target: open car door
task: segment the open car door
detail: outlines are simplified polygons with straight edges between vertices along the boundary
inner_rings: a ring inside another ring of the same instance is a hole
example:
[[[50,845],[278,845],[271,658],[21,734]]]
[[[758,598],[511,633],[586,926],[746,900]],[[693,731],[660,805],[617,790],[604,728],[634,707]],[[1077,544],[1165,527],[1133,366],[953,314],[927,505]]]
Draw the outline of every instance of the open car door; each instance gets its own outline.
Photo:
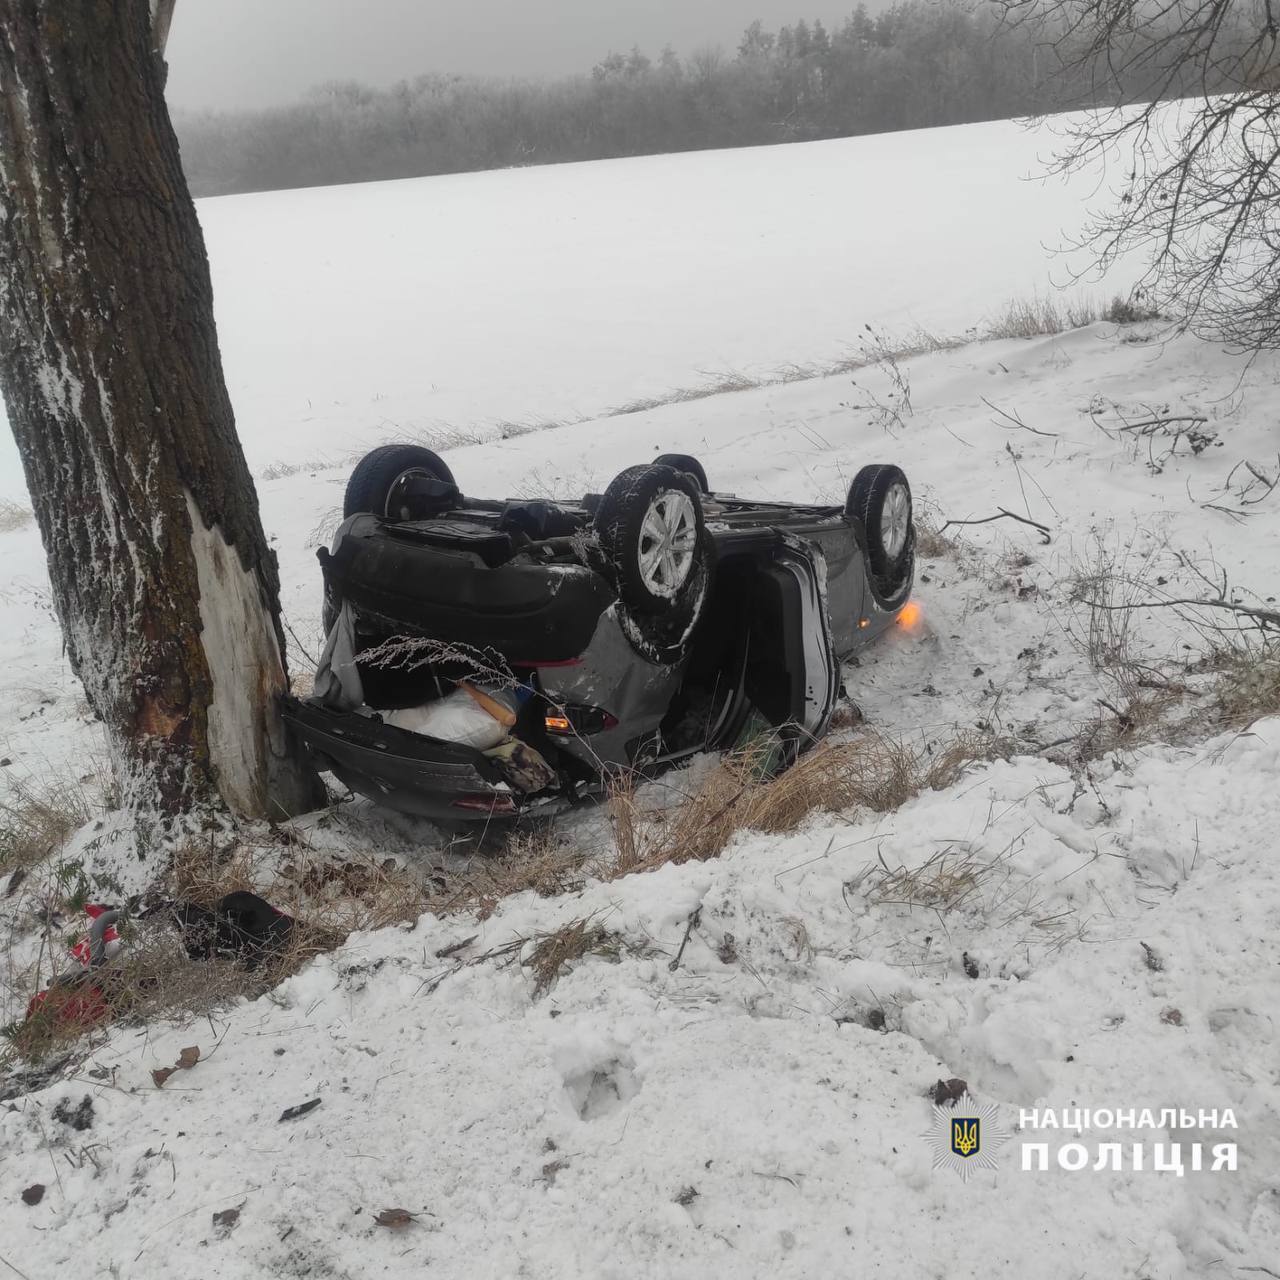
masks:
[[[754,707],[794,745],[791,758],[808,748],[826,731],[839,693],[839,671],[833,649],[823,592],[821,551],[811,544],[788,539],[757,573],[750,617],[750,638],[744,689]]]

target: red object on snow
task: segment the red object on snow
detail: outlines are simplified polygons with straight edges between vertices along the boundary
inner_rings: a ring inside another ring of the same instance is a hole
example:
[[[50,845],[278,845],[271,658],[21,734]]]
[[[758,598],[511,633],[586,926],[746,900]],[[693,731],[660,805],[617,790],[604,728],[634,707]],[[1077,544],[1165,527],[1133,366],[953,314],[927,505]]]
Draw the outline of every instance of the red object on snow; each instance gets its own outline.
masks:
[[[91,946],[88,936],[78,941],[71,949],[71,954],[83,967],[88,968],[90,964]],[[94,904],[86,904],[84,909],[92,922],[109,910],[106,906]],[[102,942],[106,944],[115,941],[119,941],[120,936],[114,925],[109,925],[102,934]]]
[[[87,985],[81,988],[54,986],[39,992],[29,1001],[26,1014],[28,1020],[43,1010],[57,1025],[84,1028],[91,1027],[109,1016],[110,1011],[105,995],[97,986]]]
[[[46,989],[35,994],[29,1002],[26,1014],[27,1021],[37,1014],[51,1019],[56,1025],[85,1029],[110,1017],[110,1009],[105,992],[88,978],[95,968],[95,949],[99,965],[105,957],[105,948],[108,943],[119,941],[120,936],[113,923],[94,924],[112,908],[89,903],[84,909],[90,920],[90,932],[71,948],[71,954],[79,967],[54,979]]]

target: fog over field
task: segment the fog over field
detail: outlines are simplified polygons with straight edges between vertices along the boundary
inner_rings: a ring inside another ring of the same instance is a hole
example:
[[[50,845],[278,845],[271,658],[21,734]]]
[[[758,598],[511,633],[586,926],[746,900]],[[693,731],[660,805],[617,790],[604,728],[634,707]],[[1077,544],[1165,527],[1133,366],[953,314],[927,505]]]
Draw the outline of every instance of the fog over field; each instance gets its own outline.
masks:
[[[789,0],[620,0],[607,6],[590,0],[541,0],[536,5],[510,0],[372,0],[357,5],[341,0],[186,0],[178,8],[168,51],[171,73],[167,91],[171,104],[181,108],[259,106],[287,101],[328,80],[357,80],[379,86],[433,72],[538,78],[586,71],[609,52],[638,45],[654,55],[669,42],[681,55],[709,45],[733,49],[743,29],[756,19],[775,26],[801,17],[834,23],[853,9],[853,4],[814,0],[799,13]],[[866,6],[874,14],[882,5],[874,0]]]

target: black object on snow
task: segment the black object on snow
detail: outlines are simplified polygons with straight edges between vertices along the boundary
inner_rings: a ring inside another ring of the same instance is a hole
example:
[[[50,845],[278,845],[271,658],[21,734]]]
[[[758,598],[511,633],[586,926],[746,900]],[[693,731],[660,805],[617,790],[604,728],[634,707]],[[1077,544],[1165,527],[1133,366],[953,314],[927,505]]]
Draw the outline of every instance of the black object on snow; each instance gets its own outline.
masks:
[[[259,896],[246,891],[236,891],[220,899],[211,910],[192,903],[171,903],[189,959],[203,959],[230,956],[240,959],[249,970],[279,956],[287,945],[296,923],[293,918],[277,910]]]
[[[54,1119],[69,1126],[75,1131],[82,1132],[91,1128],[93,1123],[94,1111],[92,1098],[86,1094],[77,1106],[73,1107],[68,1098],[63,1098],[55,1107],[52,1114]]]
[[[285,1109],[279,1117],[279,1122],[294,1119],[306,1114],[320,1105],[322,1099],[316,1098]]]

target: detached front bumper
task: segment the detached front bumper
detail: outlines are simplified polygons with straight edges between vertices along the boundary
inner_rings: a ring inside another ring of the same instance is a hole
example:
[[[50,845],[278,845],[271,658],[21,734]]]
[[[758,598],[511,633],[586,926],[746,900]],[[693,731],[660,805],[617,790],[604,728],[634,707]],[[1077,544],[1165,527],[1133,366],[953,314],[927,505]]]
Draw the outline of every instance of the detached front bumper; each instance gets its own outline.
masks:
[[[527,798],[509,787],[495,764],[474,748],[430,738],[385,724],[360,714],[334,711],[287,695],[279,700],[283,718],[303,743],[316,769],[331,773],[352,790],[387,808],[436,820],[466,821],[513,815],[526,807]]]

